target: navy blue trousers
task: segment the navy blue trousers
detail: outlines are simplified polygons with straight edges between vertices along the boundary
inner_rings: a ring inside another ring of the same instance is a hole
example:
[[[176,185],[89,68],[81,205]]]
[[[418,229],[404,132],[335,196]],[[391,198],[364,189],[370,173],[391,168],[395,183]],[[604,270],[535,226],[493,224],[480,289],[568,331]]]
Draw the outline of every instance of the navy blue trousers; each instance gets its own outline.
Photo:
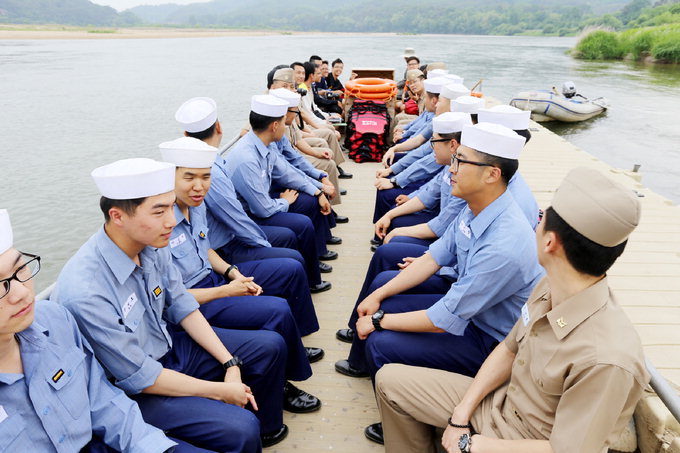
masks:
[[[397,363],[439,369],[474,377],[484,361],[498,343],[495,338],[481,330],[471,322],[462,335],[454,335],[447,332],[439,333],[382,331],[371,333],[366,341],[366,354],[369,371],[372,379],[381,367],[389,363]],[[440,299],[442,295],[430,295],[426,294],[412,295],[403,294],[391,297],[384,300],[380,307],[387,313],[400,313],[427,309]]]
[[[436,296],[435,301],[441,299],[450,288],[453,282],[446,278],[434,275],[422,283],[408,290],[404,294],[410,294],[420,298],[421,295]],[[369,284],[366,293],[360,295],[351,314],[348,324],[349,328],[356,332],[356,323],[358,319],[358,315],[356,309],[361,301],[368,295],[385,284],[397,275],[399,271],[394,270],[382,272]],[[369,370],[366,355],[365,340],[360,340],[355,334],[348,358],[350,365],[355,368],[366,371]],[[389,298],[381,303],[381,308],[387,313],[393,312],[384,305],[386,301],[393,298]],[[404,311],[412,311],[410,310],[401,310]]]
[[[106,445],[100,437],[94,434],[92,440],[84,447],[80,451],[80,453],[119,453],[118,451]],[[174,449],[172,453],[212,453],[212,450],[207,450],[190,444],[182,440],[167,436],[167,437],[178,444]]]
[[[277,297],[263,296],[236,296],[217,299],[201,305],[200,310],[211,325],[215,327],[248,330],[257,330],[261,329],[276,332],[284,339],[288,352],[288,357],[286,369],[286,378],[291,380],[300,381],[308,379],[312,374],[312,370],[302,343],[296,322],[289,306],[284,299]],[[192,288],[208,288],[220,286],[226,283],[223,277],[213,271],[204,279]]]
[[[416,238],[408,236],[396,236],[389,242],[396,244],[410,244],[421,245],[427,249],[436,239],[424,239]]]
[[[431,211],[427,210],[422,210],[415,213],[410,214],[397,217],[392,220],[390,225],[389,230],[390,231],[396,228],[416,225],[426,223],[431,220],[438,215],[439,211],[438,206],[436,209]]]
[[[244,363],[241,369],[242,379],[252,390],[259,407],[256,414],[237,406],[206,398],[196,397],[171,397],[147,394],[139,394],[131,396],[138,404],[146,422],[165,431],[171,436],[199,447],[221,452],[261,452],[260,433],[274,432],[282,427],[283,389],[287,350],[285,342],[279,334],[269,331],[250,331],[213,328],[230,353],[241,358]],[[204,380],[222,382],[225,374],[222,365],[181,330],[172,331],[173,348],[158,361],[165,367]]]
[[[302,337],[308,335],[319,330],[319,326],[306,275],[302,266],[298,261],[287,258],[273,258],[271,259],[244,262],[239,264],[239,270],[245,276],[252,276],[257,284],[262,287],[264,295],[281,297],[287,301]]]
[[[398,196],[403,194],[407,195],[416,190],[428,181],[426,180],[421,180],[409,184],[402,188],[395,188],[383,190],[377,190],[373,217],[373,223],[375,223],[390,210],[396,206],[395,200]],[[374,239],[378,239],[376,235]]]

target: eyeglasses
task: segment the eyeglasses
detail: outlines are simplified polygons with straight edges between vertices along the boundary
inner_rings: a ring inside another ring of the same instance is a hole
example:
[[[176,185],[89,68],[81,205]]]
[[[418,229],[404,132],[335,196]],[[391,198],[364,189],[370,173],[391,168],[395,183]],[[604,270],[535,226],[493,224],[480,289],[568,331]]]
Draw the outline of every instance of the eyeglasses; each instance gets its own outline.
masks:
[[[438,139],[431,138],[429,141],[430,145],[431,148],[434,149],[434,143],[441,142],[447,142],[451,140],[449,139],[444,139],[446,138]]]
[[[29,259],[15,271],[13,275],[6,279],[0,280],[0,299],[4,298],[9,293],[11,286],[11,281],[15,280],[21,283],[26,282],[34,277],[40,270],[40,256],[21,252],[19,253],[24,257]]]
[[[457,174],[459,167],[460,163],[469,164],[481,167],[495,167],[494,165],[482,162],[473,161],[461,159],[455,155],[451,159],[451,164],[453,172]]]

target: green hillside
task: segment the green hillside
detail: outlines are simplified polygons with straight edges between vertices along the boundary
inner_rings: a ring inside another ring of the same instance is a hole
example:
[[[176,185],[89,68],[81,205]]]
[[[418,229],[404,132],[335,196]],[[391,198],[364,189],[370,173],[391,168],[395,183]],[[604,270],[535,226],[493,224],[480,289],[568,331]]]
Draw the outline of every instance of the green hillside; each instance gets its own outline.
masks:
[[[0,23],[41,24],[93,25],[114,26],[126,26],[138,24],[140,20],[130,12],[119,13],[114,9],[106,6],[96,5],[87,0],[0,0]]]

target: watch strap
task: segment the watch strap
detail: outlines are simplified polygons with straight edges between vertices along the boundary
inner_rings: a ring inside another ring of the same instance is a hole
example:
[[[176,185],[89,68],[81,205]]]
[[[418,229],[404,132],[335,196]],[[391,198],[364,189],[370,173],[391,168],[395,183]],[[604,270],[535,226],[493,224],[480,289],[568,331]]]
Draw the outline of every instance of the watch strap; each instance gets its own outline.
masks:
[[[242,364],[243,363],[241,359],[236,356],[232,356],[232,358],[223,364],[223,367],[225,371],[234,366],[238,366],[239,367],[239,369]]]

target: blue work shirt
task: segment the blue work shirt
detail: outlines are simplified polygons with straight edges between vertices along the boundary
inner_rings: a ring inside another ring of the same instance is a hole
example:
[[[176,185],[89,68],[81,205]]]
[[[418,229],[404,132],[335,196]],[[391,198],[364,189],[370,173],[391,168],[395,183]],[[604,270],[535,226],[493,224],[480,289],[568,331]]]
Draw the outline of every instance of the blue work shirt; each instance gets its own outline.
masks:
[[[162,431],[145,423],[137,404],[108,381],[88,342],[81,335],[72,316],[64,308],[53,302],[41,301],[35,303],[35,320],[28,328],[17,334],[24,373],[0,373],[0,451],[29,452],[79,452],[91,439],[94,432],[109,446],[117,451],[147,453],[164,451],[177,445],[165,437]]]
[[[424,111],[415,120],[410,123],[404,128],[404,132],[400,141],[402,142],[421,133],[422,132],[426,132],[426,126],[431,123],[431,122],[434,117],[434,112]],[[431,131],[430,134],[431,137]]]
[[[434,177],[441,168],[441,165],[437,163],[433,153],[429,153],[429,154],[419,159],[397,175],[395,177],[396,181],[400,187],[405,187],[410,184],[415,182]],[[429,143],[425,143],[429,146]]]
[[[534,286],[544,274],[542,267],[538,264],[534,233],[508,189],[475,217],[467,205],[446,231],[443,237],[432,244],[428,251],[439,266],[453,266],[459,276],[445,296],[427,310],[427,315],[434,325],[454,335],[462,335],[470,322],[499,341],[503,340],[518,319],[521,307],[526,301]]]
[[[211,174],[211,186],[205,198],[205,203],[209,213],[208,218],[209,226],[213,230],[212,243],[215,248],[220,248],[232,240],[237,239],[251,247],[271,247],[264,232],[246,213],[238,197],[233,184],[227,173],[226,165],[224,159],[218,155],[212,167]]]
[[[323,178],[328,176],[326,173],[317,169],[295,149],[293,147],[289,139],[284,135],[282,139],[277,142],[275,142],[277,151],[294,169],[303,175],[303,177],[308,177],[311,183],[315,185],[319,190],[324,185],[319,181]]]
[[[212,267],[209,261],[208,251],[211,247],[208,237],[209,230],[207,221],[205,203],[195,207],[189,207],[189,220],[186,219],[177,205],[173,206],[177,223],[172,232],[169,246],[173,261],[181,273],[183,282],[187,288],[191,288],[210,274]]]
[[[136,394],[155,383],[163,367],[158,361],[171,349],[173,343],[165,322],[177,324],[199,307],[195,298],[186,291],[180,272],[172,262],[168,247],[157,249],[147,246],[139,255],[142,266],[136,265],[108,236],[102,226],[63,267],[51,298],[62,304],[73,314],[81,331],[91,344],[99,361],[118,386],[130,394]]]
[[[411,165],[423,157],[428,155],[433,154],[433,150],[429,142],[427,142],[414,149],[406,153],[406,155],[396,162],[391,165],[390,168],[392,170],[393,174],[397,175],[406,169]]]
[[[254,215],[261,218],[267,218],[279,212],[287,212],[290,204],[283,198],[272,198],[269,193],[274,181],[280,187],[298,190],[313,196],[319,190],[307,180],[303,179],[281,156],[277,151],[275,142],[267,146],[251,131],[238,141],[226,158],[225,163],[228,175],[232,180],[237,193],[246,210],[250,211]]]

